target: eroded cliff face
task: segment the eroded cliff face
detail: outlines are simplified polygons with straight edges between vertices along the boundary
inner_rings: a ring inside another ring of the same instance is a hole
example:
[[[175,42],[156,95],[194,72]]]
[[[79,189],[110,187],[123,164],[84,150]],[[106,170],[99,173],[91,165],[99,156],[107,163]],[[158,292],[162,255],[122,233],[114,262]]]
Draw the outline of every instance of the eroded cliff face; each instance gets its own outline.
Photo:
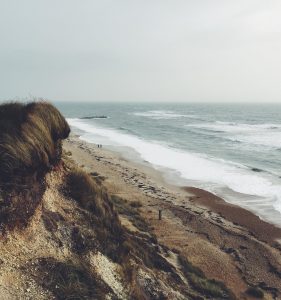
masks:
[[[77,169],[73,163],[66,159],[61,165],[47,174],[46,179],[46,189],[41,202],[31,219],[29,224],[25,229],[12,231],[1,241],[0,254],[1,259],[0,282],[0,299],[231,299],[232,295],[228,291],[223,284],[207,279],[202,272],[176,253],[158,243],[145,222],[138,213],[138,209],[131,206],[120,198],[109,195],[104,187],[100,178],[91,176]],[[122,226],[115,207],[130,216],[126,227]]]

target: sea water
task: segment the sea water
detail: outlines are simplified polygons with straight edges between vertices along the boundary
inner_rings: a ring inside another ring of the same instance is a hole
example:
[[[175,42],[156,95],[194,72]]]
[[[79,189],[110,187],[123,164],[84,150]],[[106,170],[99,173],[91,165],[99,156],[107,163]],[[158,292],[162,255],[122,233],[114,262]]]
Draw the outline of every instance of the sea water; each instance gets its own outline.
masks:
[[[223,104],[170,104],[124,103],[56,103],[57,107],[63,112],[72,128],[82,139],[91,143],[98,143],[120,152],[135,153],[136,158],[163,172],[166,179],[175,184],[202,188],[222,197],[227,201],[248,209],[271,223],[281,226],[281,105],[267,104],[253,105]]]

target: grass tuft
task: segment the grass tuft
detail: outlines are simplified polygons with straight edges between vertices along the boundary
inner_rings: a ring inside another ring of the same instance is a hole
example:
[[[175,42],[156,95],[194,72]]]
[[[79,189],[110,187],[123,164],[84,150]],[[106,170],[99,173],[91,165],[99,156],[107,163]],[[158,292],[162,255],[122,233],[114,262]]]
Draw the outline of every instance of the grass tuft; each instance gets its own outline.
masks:
[[[66,179],[66,193],[77,202],[79,206],[89,212],[90,217],[101,248],[105,254],[115,261],[120,261],[124,253],[122,245],[125,240],[125,233],[109,196],[105,188],[100,185],[87,173],[79,169],[75,169],[69,173]],[[74,234],[76,240],[81,240],[82,236],[80,233]],[[89,250],[89,244],[84,248]]]
[[[111,198],[119,214],[122,214],[126,216],[132,223],[135,227],[141,231],[145,232],[149,232],[152,230],[151,229],[147,223],[141,216],[137,208],[139,208],[141,204],[139,201],[135,201],[129,202],[126,200],[116,195],[112,195]]]
[[[42,101],[27,104],[17,103],[8,103],[0,106],[0,182],[5,183],[10,183],[15,184],[21,181],[22,176],[33,174],[39,170],[43,171],[49,168],[60,160],[61,156],[61,140],[66,138],[69,135],[70,129],[65,119],[55,107],[49,103]]]
[[[142,203],[139,201],[132,201],[131,203],[130,201],[130,206],[134,208],[138,208],[142,207]]]
[[[180,255],[178,258],[180,263],[182,267],[182,270],[184,274],[193,288],[197,291],[209,297],[215,297],[218,299],[236,299],[233,295],[226,287],[223,283],[215,280],[206,278],[203,272],[197,267],[192,265],[185,257]]]
[[[102,281],[97,276],[93,276],[85,266],[77,265],[70,261],[68,262],[62,262],[52,258],[40,258],[37,264],[37,274],[34,274],[37,280],[42,286],[50,291],[54,295],[56,299],[62,300],[69,299],[75,300],[82,299],[104,299],[105,295],[111,292],[111,289]]]
[[[247,294],[252,297],[254,297],[258,299],[263,299],[264,297],[264,295],[263,291],[258,288],[254,287],[250,287],[246,290],[246,294]]]

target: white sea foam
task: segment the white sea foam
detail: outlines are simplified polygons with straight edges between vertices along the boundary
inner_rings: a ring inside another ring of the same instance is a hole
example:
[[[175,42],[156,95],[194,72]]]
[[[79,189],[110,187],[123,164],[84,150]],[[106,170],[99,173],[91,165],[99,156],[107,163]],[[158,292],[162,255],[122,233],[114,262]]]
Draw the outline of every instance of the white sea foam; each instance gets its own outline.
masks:
[[[210,186],[223,187],[227,188],[238,193],[255,196],[261,206],[259,208],[256,203],[252,205],[250,201],[242,204],[252,210],[259,211],[260,215],[263,215],[265,203],[268,210],[277,210],[279,218],[275,223],[281,222],[280,218],[281,206],[281,185],[279,181],[267,174],[254,173],[249,168],[239,164],[194,153],[190,153],[185,151],[171,148],[155,142],[147,141],[132,135],[124,134],[112,129],[101,128],[78,119],[68,119],[69,124],[87,133],[80,138],[90,142],[96,142],[96,136],[102,137],[104,144],[124,146],[132,148],[140,155],[142,159],[150,163],[156,168],[166,168],[177,172],[182,178],[196,182],[205,183],[206,187]],[[235,202],[239,204],[238,197]]]
[[[133,115],[138,116],[150,118],[155,119],[167,119],[184,118],[198,118],[194,115],[188,114],[190,115],[174,113],[173,111],[156,110],[152,110],[152,111],[141,112],[137,112],[133,113]]]
[[[222,122],[218,121],[213,123],[205,123],[189,124],[185,126],[210,131],[232,141],[238,141],[247,144],[266,146],[266,147],[281,148],[281,124],[249,124],[226,122]]]

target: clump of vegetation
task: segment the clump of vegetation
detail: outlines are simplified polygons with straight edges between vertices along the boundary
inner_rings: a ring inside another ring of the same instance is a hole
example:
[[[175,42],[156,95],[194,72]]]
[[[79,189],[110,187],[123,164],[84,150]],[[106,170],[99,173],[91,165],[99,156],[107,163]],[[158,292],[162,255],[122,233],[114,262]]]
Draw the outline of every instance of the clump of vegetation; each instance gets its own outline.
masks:
[[[72,262],[61,262],[53,258],[41,258],[37,264],[37,273],[33,274],[35,278],[43,287],[47,289],[58,299],[64,300],[65,299],[104,299],[105,295],[111,292],[111,289],[102,281],[91,273],[83,265],[76,265]]]
[[[126,216],[131,222],[135,227],[141,231],[147,232],[151,231],[149,226],[141,216],[138,210],[136,209],[142,204],[138,201],[134,201],[130,202],[116,195],[112,195],[111,198],[119,214],[122,214]]]
[[[64,219],[62,215],[60,213],[51,211],[45,208],[44,208],[42,212],[42,218],[45,228],[50,232],[56,232],[58,228],[58,227],[57,223],[60,221],[64,221]]]
[[[45,190],[45,186],[44,182],[34,181],[32,184],[28,183],[25,188],[18,188],[13,191],[9,192],[5,190],[1,190],[2,196],[2,200],[0,203],[0,234],[5,235],[8,230],[12,230],[16,228],[25,228],[28,224],[31,218],[34,214],[37,208],[41,202]]]
[[[105,188],[95,182],[89,174],[79,169],[75,169],[69,173],[66,179],[66,193],[79,204],[79,206],[89,212],[89,216],[95,226],[94,229],[97,236],[97,240],[99,240],[101,249],[110,257],[115,261],[119,261],[121,259],[122,245],[125,240],[123,227],[122,227],[116,212]]]
[[[247,294],[252,297],[254,297],[260,299],[264,298],[264,294],[263,291],[258,288],[254,287],[250,287],[246,290],[246,294]]]
[[[100,251],[110,257],[113,261],[121,263],[126,263],[128,256],[133,257],[137,257],[142,260],[147,267],[160,269],[171,273],[171,267],[161,255],[159,255],[157,241],[155,237],[149,239],[148,226],[138,213],[136,208],[131,207],[127,201],[117,196],[109,197],[107,191],[93,180],[91,176],[82,170],[76,169],[69,173],[66,182],[66,193],[72,198],[84,209],[90,213],[88,216],[92,221],[94,231],[96,235],[95,237],[87,237],[87,231],[75,230],[73,236],[77,243],[76,249],[81,253],[93,249],[100,249]],[[113,206],[113,202],[118,211],[131,217],[135,226],[141,228],[147,235],[138,234],[133,236],[121,226],[118,215]]]
[[[76,226],[72,228],[71,236],[72,242],[72,250],[77,253],[79,254],[83,254],[94,249],[98,247],[97,237],[94,233],[94,231],[87,228]]]
[[[138,208],[142,207],[142,203],[139,201],[132,201],[131,203],[130,201],[130,206],[136,208]]]
[[[69,135],[70,129],[65,119],[55,107],[49,103],[42,101],[25,104],[21,103],[8,103],[0,105],[0,192],[2,200],[0,203],[0,226],[2,233],[8,230],[27,226],[30,219],[34,214],[36,209],[40,203],[45,190],[45,184],[44,179],[46,172],[60,161],[61,155],[61,140],[65,138]]]
[[[197,291],[207,296],[219,298],[217,299],[235,299],[232,293],[227,289],[223,283],[215,280],[206,278],[203,272],[199,268],[192,265],[185,257],[180,255],[179,257],[179,261],[182,267],[182,270],[184,274],[193,288]]]
[[[184,273],[187,274],[194,274],[198,276],[199,277],[204,277],[204,274],[201,269],[195,266],[189,262],[187,258],[181,255],[180,254],[178,258],[181,265]]]
[[[39,102],[33,102],[28,104],[16,103],[11,103],[0,105],[0,181],[4,183],[20,183],[22,177],[36,173],[43,172],[59,161],[61,156],[61,140],[66,138],[69,135],[70,129],[65,119],[56,108],[49,103],[43,101]]]
[[[155,235],[151,231],[151,229],[144,219],[140,215],[137,209],[129,204],[133,203],[116,195],[112,195],[111,198],[119,214],[125,215],[132,223],[135,227],[141,231],[140,233],[132,235],[127,236],[127,241],[122,245],[126,247],[126,251],[132,255],[142,260],[147,267],[162,270],[166,272],[172,272],[173,270],[172,266],[159,254],[159,247],[157,239]],[[145,244],[144,240],[148,241]],[[179,280],[179,278],[176,279]]]
[[[103,176],[96,172],[91,172],[90,174],[93,180],[99,185],[103,184],[102,183],[106,178],[107,177]]]
[[[75,169],[68,174],[67,179],[67,183],[69,194],[72,198],[76,200],[82,207],[92,212],[97,215],[104,216],[105,214],[105,207],[103,201],[106,195],[102,189],[98,186],[86,172],[80,169]]]

